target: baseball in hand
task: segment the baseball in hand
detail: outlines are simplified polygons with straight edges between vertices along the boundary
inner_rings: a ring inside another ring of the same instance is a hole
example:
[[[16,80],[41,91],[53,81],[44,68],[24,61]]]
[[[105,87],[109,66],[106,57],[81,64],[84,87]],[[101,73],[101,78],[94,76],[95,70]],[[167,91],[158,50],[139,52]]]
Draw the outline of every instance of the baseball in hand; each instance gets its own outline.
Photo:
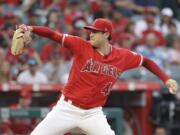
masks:
[[[177,93],[179,88],[177,82],[176,81],[172,79],[168,79],[165,84],[167,88],[168,88],[170,93],[172,94],[176,94]]]

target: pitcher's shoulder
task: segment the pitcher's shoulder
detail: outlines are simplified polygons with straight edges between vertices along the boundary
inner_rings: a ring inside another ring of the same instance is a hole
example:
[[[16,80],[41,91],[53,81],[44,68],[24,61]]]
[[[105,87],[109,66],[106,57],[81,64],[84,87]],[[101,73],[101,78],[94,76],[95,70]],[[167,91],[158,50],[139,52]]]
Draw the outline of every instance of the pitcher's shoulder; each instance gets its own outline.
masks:
[[[130,50],[123,48],[116,47],[112,47],[115,53],[126,53],[130,51]]]

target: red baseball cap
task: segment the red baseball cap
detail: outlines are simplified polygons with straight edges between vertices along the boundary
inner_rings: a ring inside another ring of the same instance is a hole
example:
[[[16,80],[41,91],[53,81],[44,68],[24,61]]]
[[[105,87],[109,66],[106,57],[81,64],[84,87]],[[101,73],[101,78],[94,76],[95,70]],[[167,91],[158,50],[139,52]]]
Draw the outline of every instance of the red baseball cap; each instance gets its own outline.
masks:
[[[112,37],[113,26],[111,21],[107,19],[101,18],[99,18],[95,20],[91,26],[86,26],[83,28],[90,30],[94,30],[104,32],[109,32]]]

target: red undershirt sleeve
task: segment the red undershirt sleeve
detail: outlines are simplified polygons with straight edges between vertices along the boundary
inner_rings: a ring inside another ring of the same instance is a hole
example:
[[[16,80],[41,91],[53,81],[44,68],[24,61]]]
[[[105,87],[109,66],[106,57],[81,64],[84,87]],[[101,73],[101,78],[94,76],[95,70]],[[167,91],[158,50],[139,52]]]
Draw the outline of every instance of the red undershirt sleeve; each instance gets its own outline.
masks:
[[[57,31],[55,31],[47,27],[43,26],[32,26],[33,30],[32,32],[40,36],[48,38],[59,43],[63,46],[70,49],[73,53],[73,54],[77,55],[81,53],[83,50],[83,48],[87,43],[88,42],[78,37],[69,35],[67,34],[63,34]]]
[[[63,34],[52,30],[52,29],[49,28],[44,26],[32,26],[33,30],[32,32],[40,36],[48,38],[59,43],[61,43],[63,38]]]
[[[169,77],[166,73],[162,71],[158,65],[153,61],[150,59],[146,57],[144,57],[143,60],[142,66],[144,66],[146,68],[161,79],[164,83],[169,79]]]

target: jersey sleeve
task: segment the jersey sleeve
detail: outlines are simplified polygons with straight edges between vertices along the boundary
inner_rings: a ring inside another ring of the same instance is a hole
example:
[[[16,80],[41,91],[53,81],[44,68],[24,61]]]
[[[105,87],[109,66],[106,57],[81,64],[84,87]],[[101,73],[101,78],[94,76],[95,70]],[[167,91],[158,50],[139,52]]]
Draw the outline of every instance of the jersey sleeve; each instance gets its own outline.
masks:
[[[79,37],[66,34],[63,34],[62,42],[61,44],[62,46],[67,48],[71,50],[72,51],[74,55],[76,55],[80,54],[83,50],[83,49],[88,43],[87,41],[82,39],[82,38]]]
[[[48,38],[59,43],[63,46],[69,49],[73,52],[74,55],[80,54],[83,50],[84,46],[90,43],[89,42],[79,37],[66,34],[60,33],[49,28],[44,26],[31,26],[33,27],[33,31],[32,32],[40,36]]]
[[[132,51],[126,50],[125,53],[124,70],[133,69],[131,68],[136,68],[142,65],[143,60],[143,56],[137,53]]]

